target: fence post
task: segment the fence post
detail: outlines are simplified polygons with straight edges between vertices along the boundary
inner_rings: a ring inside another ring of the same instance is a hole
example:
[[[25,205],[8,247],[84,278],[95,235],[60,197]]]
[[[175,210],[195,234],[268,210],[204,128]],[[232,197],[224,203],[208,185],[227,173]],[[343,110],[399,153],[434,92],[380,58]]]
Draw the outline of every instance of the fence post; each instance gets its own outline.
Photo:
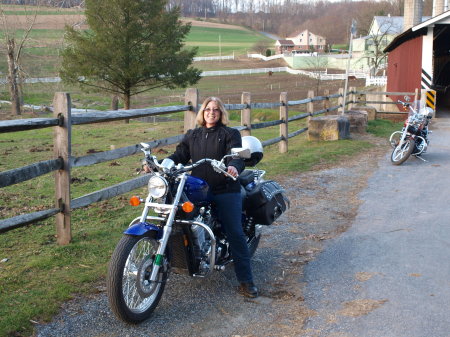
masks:
[[[280,137],[282,137],[282,139],[279,143],[279,151],[280,153],[284,153],[288,152],[288,117],[289,119],[288,112],[288,101],[287,92],[281,92],[280,97],[280,104],[281,102],[280,111],[280,120],[284,121],[284,123],[280,124],[279,131],[280,129]]]
[[[357,101],[358,105],[366,105],[367,97],[365,93],[360,93],[357,99]]]
[[[314,110],[313,101],[306,103],[306,112],[309,113],[310,116],[306,119],[308,125]],[[309,90],[307,96],[307,98],[311,98],[315,97],[314,91],[313,90]]]
[[[344,102],[344,90],[343,88],[339,88],[338,93],[340,96],[338,98],[338,104],[340,107],[338,108],[338,112],[342,114],[344,113],[345,107],[343,106]]]
[[[420,98],[420,92],[418,88],[417,89],[416,87],[415,92],[414,102],[419,100]]]
[[[55,127],[54,138],[54,156],[63,160],[63,168],[55,172],[55,198],[56,208],[62,209],[56,216],[56,224],[57,244],[62,245],[70,244],[71,238],[71,227],[70,184],[70,168],[71,146],[71,101],[69,93],[57,92],[54,96],[53,104],[54,108],[54,116],[60,120],[60,125]]]
[[[191,129],[195,128],[196,124],[196,117],[198,109],[199,99],[198,89],[196,88],[188,88],[187,90],[186,88],[185,99],[185,105],[191,105],[193,110],[189,110],[185,111],[184,116],[184,133],[185,133],[190,129]]]
[[[349,102],[349,109],[350,111],[353,107],[356,100],[356,96],[355,91],[356,93],[356,87],[350,87],[349,89],[350,93]]]
[[[331,113],[328,110],[330,107],[329,90],[327,89],[325,89],[323,93],[324,97],[325,97],[323,101],[323,109],[326,109],[325,115],[329,115]]]
[[[249,129],[247,130],[242,130],[241,132],[241,136],[250,136],[251,134],[251,108],[245,108],[241,110],[241,126],[245,126]],[[247,104],[249,107],[251,103],[251,93],[249,92],[243,92],[241,98],[241,104]]]

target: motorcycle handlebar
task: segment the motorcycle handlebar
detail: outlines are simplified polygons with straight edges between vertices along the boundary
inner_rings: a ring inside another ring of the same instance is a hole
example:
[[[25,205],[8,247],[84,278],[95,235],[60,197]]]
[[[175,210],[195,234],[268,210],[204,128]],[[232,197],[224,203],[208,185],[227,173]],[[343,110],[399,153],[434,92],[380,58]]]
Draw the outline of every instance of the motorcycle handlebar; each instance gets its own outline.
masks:
[[[207,158],[204,158],[190,165],[182,167],[182,168],[176,170],[175,172],[177,173],[181,173],[185,172],[190,171],[194,168],[202,164],[207,163],[211,164],[211,165],[216,172],[221,173],[222,173],[228,177],[232,178],[234,181],[238,179],[237,178],[228,173],[225,169],[224,170],[225,166],[220,160],[220,162],[216,160]]]
[[[399,100],[398,99],[398,103],[400,103],[405,107],[409,107],[411,104],[410,103]]]
[[[173,171],[177,174],[182,173],[189,171],[198,166],[204,163],[210,163],[214,170],[219,173],[222,173],[228,177],[232,178],[234,180],[238,179],[233,176],[226,171],[226,167],[223,160],[231,155],[226,155],[222,160],[222,161],[218,161],[213,159],[205,158],[198,161],[190,165],[181,167]],[[152,156],[149,145],[145,143],[141,143],[142,149],[145,155],[145,159],[147,164],[153,169],[161,170],[168,169],[159,164],[155,156]]]

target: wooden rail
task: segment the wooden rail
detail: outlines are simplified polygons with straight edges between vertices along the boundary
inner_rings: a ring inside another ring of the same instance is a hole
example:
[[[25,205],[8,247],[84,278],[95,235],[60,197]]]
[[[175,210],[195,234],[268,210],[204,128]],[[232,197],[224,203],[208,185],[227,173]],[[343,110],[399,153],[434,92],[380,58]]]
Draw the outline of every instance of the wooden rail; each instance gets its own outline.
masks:
[[[71,113],[71,106],[70,95],[66,93],[56,93],[54,100],[54,118],[42,118],[0,121],[0,132],[15,132],[50,127],[56,127],[54,141],[54,159],[31,164],[20,168],[0,172],[0,188],[26,181],[56,170],[55,181],[55,207],[53,208],[0,220],[0,233],[39,221],[52,216],[56,216],[57,239],[59,244],[68,244],[71,240],[70,211],[99,201],[103,201],[146,185],[149,179],[148,175],[138,177],[94,192],[72,200],[70,196],[70,168],[92,165],[125,157],[138,153],[141,145],[136,144],[121,148],[79,157],[71,157],[71,129],[73,125],[88,124],[160,115],[176,112],[185,111],[185,130],[195,128],[195,116],[199,108],[199,95],[197,89],[187,89],[185,97],[185,105],[127,110],[78,113]],[[250,135],[252,129],[259,129],[280,125],[280,136],[262,141],[263,147],[279,143],[279,152],[288,152],[288,139],[296,136],[307,131],[307,127],[298,130],[288,134],[288,123],[320,114],[342,109],[342,105],[329,106],[330,99],[343,97],[341,93],[332,95],[314,96],[314,92],[310,91],[307,99],[288,101],[286,93],[281,93],[279,102],[265,103],[251,102],[251,93],[243,93],[241,104],[224,104],[228,110],[241,110],[241,126],[234,127],[244,135]],[[260,108],[280,109],[280,119],[276,120],[251,124],[251,110]],[[148,143],[152,148],[179,143],[184,135],[180,134]],[[287,112],[290,106],[306,105],[306,112],[289,117]],[[313,111],[313,102],[324,101],[324,109]],[[349,94],[356,93],[350,90]]]
[[[388,100],[384,99],[388,96],[410,96],[414,97],[413,101],[419,100],[422,94],[417,88],[414,92],[382,92],[360,91],[356,91],[352,94],[354,94],[354,101],[359,104],[368,105],[398,105],[399,103],[395,101]],[[398,111],[383,111],[383,113],[388,114],[403,114],[406,112]],[[378,99],[378,96],[382,96],[383,100],[374,100],[373,96]],[[371,97],[371,99],[367,99],[367,96]]]

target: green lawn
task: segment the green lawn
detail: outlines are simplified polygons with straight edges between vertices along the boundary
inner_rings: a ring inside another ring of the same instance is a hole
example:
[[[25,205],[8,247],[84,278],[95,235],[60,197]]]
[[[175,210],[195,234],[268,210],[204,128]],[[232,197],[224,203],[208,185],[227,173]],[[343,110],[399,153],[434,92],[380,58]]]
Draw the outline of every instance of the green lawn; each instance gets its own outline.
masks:
[[[273,41],[265,37],[258,33],[248,30],[216,28],[210,28],[193,26],[185,44],[189,46],[199,46],[199,56],[215,55],[219,55],[219,51],[221,48],[222,55],[230,55],[234,52],[237,54],[245,54],[249,50],[250,50],[255,43],[261,40]]]
[[[261,34],[249,30],[216,28],[192,26],[191,31],[186,40],[186,47],[198,46],[199,50],[197,56],[204,56],[234,55],[242,55],[247,53],[255,43],[261,40],[271,41]],[[33,29],[29,35],[29,40],[24,46],[22,63],[28,77],[50,77],[57,76],[61,62],[59,56],[64,40],[64,30],[40,29]],[[7,62],[6,57],[0,57],[0,72],[7,73]],[[17,30],[13,34],[19,42],[26,31],[23,30]],[[0,30],[0,39],[4,39],[4,33]]]

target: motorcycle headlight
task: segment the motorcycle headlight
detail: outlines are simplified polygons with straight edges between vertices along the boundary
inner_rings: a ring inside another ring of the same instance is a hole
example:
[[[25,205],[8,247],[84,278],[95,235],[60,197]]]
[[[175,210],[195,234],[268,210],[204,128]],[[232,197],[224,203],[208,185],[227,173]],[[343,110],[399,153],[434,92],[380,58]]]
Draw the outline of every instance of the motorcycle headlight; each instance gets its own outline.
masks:
[[[168,189],[168,185],[166,180],[162,177],[156,175],[151,177],[148,183],[148,187],[149,193],[153,198],[161,198],[166,195]]]

